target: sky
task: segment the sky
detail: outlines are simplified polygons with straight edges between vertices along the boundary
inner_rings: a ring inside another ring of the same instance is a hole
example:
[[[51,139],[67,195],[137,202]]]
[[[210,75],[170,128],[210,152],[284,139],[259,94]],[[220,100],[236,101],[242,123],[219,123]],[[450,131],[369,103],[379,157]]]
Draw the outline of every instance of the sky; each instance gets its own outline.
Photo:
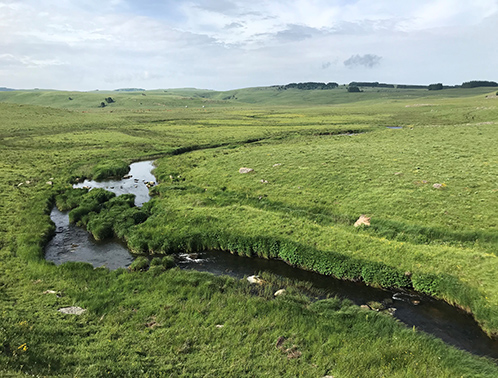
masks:
[[[498,0],[185,0],[0,0],[0,86],[20,89],[35,88],[84,91],[135,87],[148,89],[193,87],[206,89],[223,90],[311,81],[346,83],[353,81],[373,81],[402,84],[420,84],[441,83],[451,85],[473,80],[498,80]]]

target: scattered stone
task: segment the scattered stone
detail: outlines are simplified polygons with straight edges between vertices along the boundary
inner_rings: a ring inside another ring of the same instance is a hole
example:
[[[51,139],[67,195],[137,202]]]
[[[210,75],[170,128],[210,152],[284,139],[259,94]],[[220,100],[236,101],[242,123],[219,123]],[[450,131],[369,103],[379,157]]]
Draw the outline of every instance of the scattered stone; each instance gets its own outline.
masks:
[[[124,179],[128,179],[132,178],[132,175],[130,174],[126,174],[128,175],[124,175],[123,178]]]
[[[402,172],[395,172],[394,175],[402,175]]]
[[[284,289],[279,289],[281,290],[277,290],[274,294],[275,297],[286,294],[286,290]]]
[[[371,310],[370,306],[366,305],[361,305],[360,308],[367,310]]]
[[[53,290],[47,290],[42,293],[44,294],[57,294],[57,292]]]
[[[354,227],[358,227],[362,225],[369,226],[370,226],[370,223],[371,217],[366,217],[363,213],[354,224]]]
[[[47,181],[46,184],[51,186],[52,184],[53,186],[53,182],[51,181]]]
[[[367,303],[367,304],[372,310],[377,311],[383,310],[385,307],[382,303],[375,301],[371,301]]]
[[[283,165],[280,163],[276,163],[278,164],[274,164],[273,167],[277,167]]]
[[[196,260],[200,258],[200,255],[197,253],[191,253],[187,255],[188,258],[194,260]]]
[[[31,180],[30,182],[29,180],[25,182],[27,185],[31,184]]]
[[[259,181],[262,183],[263,183],[267,184],[268,182],[269,181],[263,179]]]
[[[19,187],[23,185],[25,183],[22,182],[17,185]]]
[[[433,183],[433,188],[440,190],[445,188],[446,186],[443,182],[442,184],[438,183],[435,183],[434,185]]]
[[[252,276],[247,277],[247,281],[252,284],[260,284],[260,286],[263,282],[260,277],[256,275],[252,275]]]
[[[396,308],[391,307],[387,309],[387,311],[390,315],[394,315],[396,311]]]
[[[413,299],[415,300],[411,300],[411,303],[414,305],[418,305],[422,302],[419,300]]]
[[[65,314],[80,315],[87,311],[87,310],[80,307],[70,306],[72,307],[67,307],[58,309],[58,311]]]
[[[412,275],[413,274],[409,271],[405,271],[404,275],[407,277],[411,277]]]
[[[224,327],[225,326],[221,324],[217,324],[216,326],[215,324],[215,327],[220,329]]]
[[[287,358],[289,359],[293,359],[298,358],[303,354],[298,350],[297,350],[295,346],[291,348],[290,348],[285,351],[287,354]]]
[[[244,174],[252,172],[254,172],[254,169],[245,167],[241,167],[239,170],[240,175],[241,174]]]

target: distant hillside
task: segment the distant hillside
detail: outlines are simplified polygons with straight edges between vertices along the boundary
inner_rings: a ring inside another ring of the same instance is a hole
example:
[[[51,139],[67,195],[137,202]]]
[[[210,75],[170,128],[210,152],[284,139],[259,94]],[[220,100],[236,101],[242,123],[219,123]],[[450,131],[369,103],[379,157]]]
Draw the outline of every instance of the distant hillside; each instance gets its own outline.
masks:
[[[0,87],[0,91],[14,91],[15,89],[4,87]]]
[[[348,90],[348,85],[340,85],[330,90],[330,84],[309,82],[294,85],[258,87],[247,88],[225,91],[218,91],[190,88],[160,89],[143,91],[138,88],[134,90],[87,92],[29,90],[10,90],[4,87],[0,92],[0,102],[35,105],[76,110],[103,112],[135,110],[139,111],[180,109],[197,109],[221,107],[250,107],[256,104],[267,106],[315,106],[347,104],[366,101],[375,102],[390,100],[417,101],[424,103],[431,98],[440,97],[449,98],[466,97],[488,95],[492,92],[496,94],[496,89],[487,86],[473,88],[438,86],[438,90],[428,90],[428,86],[408,85],[395,85],[378,83],[352,82],[362,89],[354,93]],[[307,89],[313,86],[321,89]],[[108,101],[111,95],[113,101]]]

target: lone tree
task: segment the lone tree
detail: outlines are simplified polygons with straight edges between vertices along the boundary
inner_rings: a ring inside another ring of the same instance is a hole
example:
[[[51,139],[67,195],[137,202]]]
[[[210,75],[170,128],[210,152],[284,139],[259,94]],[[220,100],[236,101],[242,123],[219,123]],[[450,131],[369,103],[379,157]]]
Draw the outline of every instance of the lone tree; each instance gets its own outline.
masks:
[[[99,106],[99,107],[103,108],[106,107],[106,103],[105,102],[101,102]]]
[[[113,100],[112,97],[108,97],[106,98],[105,99],[105,100],[108,104],[113,103],[115,102],[114,98]]]

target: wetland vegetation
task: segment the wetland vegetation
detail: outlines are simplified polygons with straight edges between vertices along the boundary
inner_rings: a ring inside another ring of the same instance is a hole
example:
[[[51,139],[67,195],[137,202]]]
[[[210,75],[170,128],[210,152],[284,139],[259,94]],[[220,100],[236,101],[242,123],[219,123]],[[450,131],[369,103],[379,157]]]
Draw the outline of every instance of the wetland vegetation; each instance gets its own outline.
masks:
[[[52,205],[71,210],[69,219],[86,227],[98,239],[120,236],[135,254],[168,255],[172,253],[217,250],[261,258],[279,258],[295,266],[344,279],[359,280],[375,286],[409,288],[442,299],[473,314],[482,329],[491,336],[498,335],[497,230],[495,210],[498,192],[497,103],[496,88],[456,88],[431,91],[419,89],[363,88],[361,93],[350,93],[342,86],[327,90],[259,88],[219,92],[188,89],[139,92],[0,92],[0,181],[2,200],[0,204],[0,361],[4,374],[54,376],[260,376],[498,376],[496,361],[463,352],[377,312],[363,309],[336,298],[312,301],[290,282],[267,276],[265,285],[257,286],[228,277],[171,269],[169,257],[152,260],[150,270],[137,258],[132,269],[110,270],[76,262],[56,266],[44,260],[44,247],[55,231],[49,216]],[[151,189],[153,200],[136,209],[133,196],[116,196],[98,188],[88,192],[71,186],[77,180],[125,175],[129,162],[156,158],[158,184]],[[86,309],[82,316],[62,315],[57,309],[73,305]],[[352,226],[361,214],[370,218],[370,226]],[[274,298],[274,291],[285,286],[288,294]],[[253,169],[249,174],[238,173],[241,166]]]

